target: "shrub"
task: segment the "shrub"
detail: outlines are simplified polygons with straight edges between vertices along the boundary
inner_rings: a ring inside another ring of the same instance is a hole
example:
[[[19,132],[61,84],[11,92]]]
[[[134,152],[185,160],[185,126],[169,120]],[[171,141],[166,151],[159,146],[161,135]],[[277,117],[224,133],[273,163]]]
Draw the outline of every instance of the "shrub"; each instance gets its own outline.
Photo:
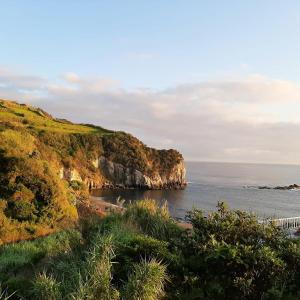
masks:
[[[202,211],[196,210],[192,211],[188,217],[194,228],[183,238],[181,247],[184,260],[182,269],[185,280],[181,288],[180,294],[186,297],[204,299],[267,299],[267,295],[286,292],[282,297],[287,297],[289,291],[285,289],[286,284],[293,281],[293,272],[287,265],[282,253],[288,244],[294,243],[279,229],[271,225],[263,225],[258,222],[256,217],[245,212],[229,210],[224,203],[219,203],[218,211],[207,216]]]
[[[245,212],[229,210],[224,203],[219,203],[217,211],[208,215],[199,210],[194,210],[187,215],[194,228],[185,231],[180,229],[170,217],[166,207],[160,207],[154,202],[145,200],[128,206],[127,211],[121,212],[114,212],[104,218],[85,223],[80,232],[75,230],[63,232],[33,241],[0,246],[0,281],[9,294],[17,290],[15,296],[24,299],[79,299],[143,299],[147,300],[164,298],[175,300],[183,299],[212,300],[295,300],[300,298],[300,240],[290,238],[279,229],[272,225],[264,225],[258,222],[256,217]],[[29,277],[34,272],[41,275]],[[160,223],[157,227],[154,222]]]

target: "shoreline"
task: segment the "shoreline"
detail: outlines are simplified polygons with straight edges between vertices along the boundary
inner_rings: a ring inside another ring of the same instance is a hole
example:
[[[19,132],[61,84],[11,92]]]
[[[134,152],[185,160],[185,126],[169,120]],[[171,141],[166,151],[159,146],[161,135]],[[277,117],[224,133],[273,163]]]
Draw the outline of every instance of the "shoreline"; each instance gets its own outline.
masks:
[[[89,199],[89,208],[94,212],[100,217],[104,217],[108,212],[109,214],[110,209],[114,209],[120,212],[126,209],[125,207],[122,207],[103,200],[94,196],[90,196]],[[192,229],[192,224],[174,219],[179,226],[183,229]]]

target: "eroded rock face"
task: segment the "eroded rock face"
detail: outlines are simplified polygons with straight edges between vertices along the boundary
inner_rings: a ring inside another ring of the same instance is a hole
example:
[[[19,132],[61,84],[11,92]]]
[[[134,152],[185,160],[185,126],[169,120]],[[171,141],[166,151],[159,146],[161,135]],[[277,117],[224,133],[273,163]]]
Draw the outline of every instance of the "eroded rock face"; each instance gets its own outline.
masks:
[[[108,159],[102,156],[98,161],[98,167],[100,171],[108,180],[106,184],[108,188],[111,184],[113,187],[128,188],[133,187],[138,188],[155,189],[159,189],[176,188],[181,189],[186,186],[185,176],[186,172],[183,160],[174,166],[171,170],[166,170],[163,174],[158,172],[150,176],[144,174],[138,170],[131,168],[127,168],[120,164],[109,161]]]
[[[186,176],[186,171],[183,160],[178,163],[170,170],[164,170],[164,172],[156,172],[155,174],[149,175],[144,174],[140,171],[133,168],[129,168],[125,167],[121,164],[109,161],[106,157],[102,156],[90,163],[99,170],[100,177],[96,179],[92,177],[86,178],[82,178],[78,170],[69,168],[61,168],[60,173],[60,177],[69,181],[77,180],[76,181],[84,182],[90,189],[99,188],[133,188],[156,189],[183,189],[186,185],[185,174]]]

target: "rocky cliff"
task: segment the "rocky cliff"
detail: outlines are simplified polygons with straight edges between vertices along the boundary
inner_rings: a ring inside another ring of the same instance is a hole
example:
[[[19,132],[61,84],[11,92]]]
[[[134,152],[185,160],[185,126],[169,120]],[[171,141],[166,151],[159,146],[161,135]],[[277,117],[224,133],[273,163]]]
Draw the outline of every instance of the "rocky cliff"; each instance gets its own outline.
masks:
[[[172,169],[166,171],[161,173],[159,172],[155,172],[151,175],[144,174],[140,171],[134,168],[125,167],[121,164],[110,161],[106,158],[102,156],[99,160],[98,167],[102,174],[104,174],[114,186],[119,187],[131,187],[140,188],[155,189],[178,188],[182,188],[186,186],[185,179],[185,173],[186,173],[183,161],[181,161],[173,166]]]
[[[74,124],[68,121],[55,118],[41,109],[10,101],[0,100],[0,243],[41,236],[68,226],[75,223],[79,215],[75,205],[88,197],[88,188],[142,188],[151,189],[184,188],[186,184],[185,179],[185,169],[182,155],[175,150],[158,150],[148,147],[132,135],[122,132],[114,132],[97,126],[81,124]]]
[[[33,142],[32,148],[29,152],[34,153],[35,158],[45,158],[58,168],[59,177],[70,181],[79,181],[84,183],[90,188],[133,188],[156,189],[184,188],[186,186],[184,161],[182,155],[175,150],[158,150],[148,147],[139,140],[128,133],[111,131],[92,125],[78,125],[65,120],[57,119],[40,109],[26,105],[0,100],[0,125],[13,132],[29,135]]]
[[[145,174],[133,167],[125,167],[124,165],[108,160],[106,157],[102,156],[94,161],[93,164],[98,169],[101,176],[101,180],[89,177],[85,178],[81,178],[78,171],[75,169],[69,169],[61,168],[61,178],[64,178],[70,181],[83,181],[90,189],[97,188],[103,188],[107,189],[114,188],[132,188],[155,189],[183,189],[186,185],[185,176],[186,172],[183,160],[174,165],[171,169],[164,172],[155,172],[150,175]]]

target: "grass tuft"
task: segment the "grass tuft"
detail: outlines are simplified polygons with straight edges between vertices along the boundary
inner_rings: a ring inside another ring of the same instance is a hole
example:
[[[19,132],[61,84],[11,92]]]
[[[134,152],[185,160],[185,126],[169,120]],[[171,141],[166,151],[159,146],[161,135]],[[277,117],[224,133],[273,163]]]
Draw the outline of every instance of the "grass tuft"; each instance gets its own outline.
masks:
[[[133,270],[129,277],[128,282],[125,286],[123,292],[123,298],[126,300],[156,300],[161,299],[164,295],[164,285],[167,280],[167,267],[153,258],[149,260],[143,260],[139,263],[134,265]]]
[[[60,292],[60,283],[58,283],[56,279],[51,275],[46,274],[46,272],[42,272],[44,273],[39,274],[34,282],[33,293],[37,299],[50,300],[58,300],[62,299],[62,296]]]

